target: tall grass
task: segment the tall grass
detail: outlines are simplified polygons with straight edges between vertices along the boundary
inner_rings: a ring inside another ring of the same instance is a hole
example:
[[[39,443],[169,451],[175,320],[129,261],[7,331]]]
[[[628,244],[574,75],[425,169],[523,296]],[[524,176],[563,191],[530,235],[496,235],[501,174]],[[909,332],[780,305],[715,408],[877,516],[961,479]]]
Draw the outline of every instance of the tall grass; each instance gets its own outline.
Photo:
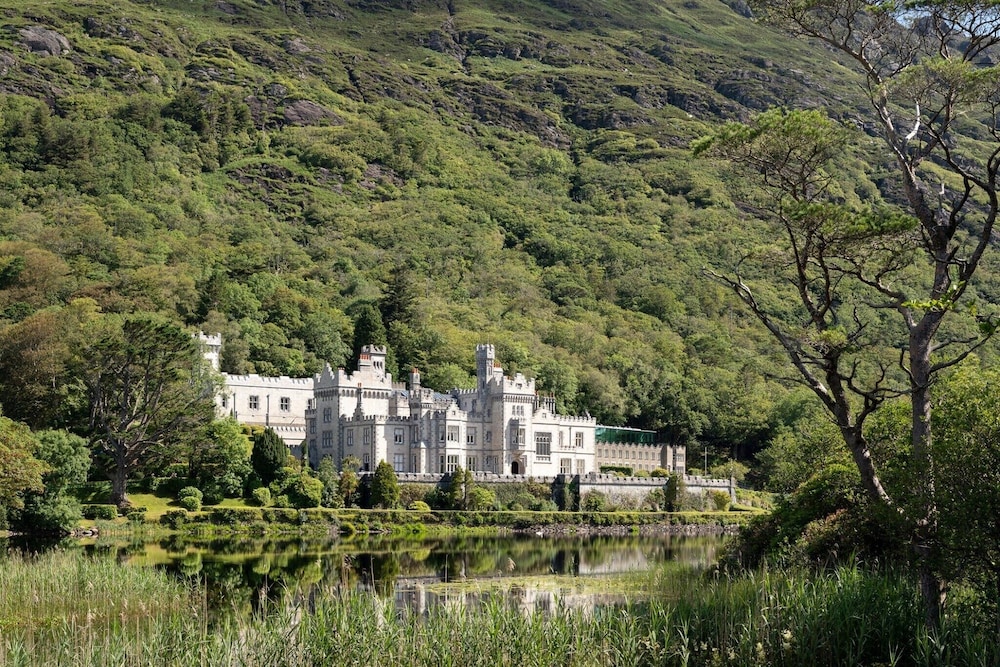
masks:
[[[558,606],[550,613],[526,612],[502,594],[479,605],[438,605],[423,613],[397,610],[394,603],[365,592],[348,593],[320,586],[304,592],[288,592],[273,610],[248,616],[226,616],[213,625],[206,624],[197,593],[156,570],[118,566],[112,561],[62,553],[33,558],[12,558],[0,563],[0,601],[4,622],[0,630],[0,665],[456,665],[811,665],[990,665],[1000,660],[994,637],[950,617],[939,636],[924,632],[920,604],[911,581],[901,575],[846,567],[827,574],[764,571],[740,577],[682,576],[677,567],[666,568],[650,578],[650,598],[621,605],[585,608]]]

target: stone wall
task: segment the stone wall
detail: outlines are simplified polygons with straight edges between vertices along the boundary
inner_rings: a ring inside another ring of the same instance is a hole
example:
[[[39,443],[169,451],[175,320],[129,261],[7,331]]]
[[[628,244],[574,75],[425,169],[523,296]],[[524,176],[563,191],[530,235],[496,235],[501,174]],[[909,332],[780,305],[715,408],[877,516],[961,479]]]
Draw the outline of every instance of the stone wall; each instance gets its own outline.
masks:
[[[502,475],[480,472],[474,472],[473,477],[476,484],[491,484],[537,482],[551,485],[556,484],[567,484],[578,480],[580,497],[591,491],[599,491],[610,498],[627,497],[641,502],[651,490],[664,489],[667,479],[659,477],[623,477],[593,473],[581,476],[561,475],[550,477],[518,475]],[[713,491],[723,491],[729,494],[732,503],[736,501],[736,485],[732,479],[714,479],[691,475],[683,476],[686,492],[694,494],[703,494]],[[448,474],[397,473],[398,483],[411,483],[440,484],[448,478]]]

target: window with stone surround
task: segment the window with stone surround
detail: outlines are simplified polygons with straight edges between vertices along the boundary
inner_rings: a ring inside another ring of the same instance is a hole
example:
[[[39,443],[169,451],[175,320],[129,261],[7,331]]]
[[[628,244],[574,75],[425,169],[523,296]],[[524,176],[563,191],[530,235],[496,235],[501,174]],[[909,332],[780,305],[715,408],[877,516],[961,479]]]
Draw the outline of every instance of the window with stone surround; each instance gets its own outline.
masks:
[[[535,434],[535,445],[536,455],[539,460],[549,460],[551,454],[552,436],[550,432],[540,432]]]

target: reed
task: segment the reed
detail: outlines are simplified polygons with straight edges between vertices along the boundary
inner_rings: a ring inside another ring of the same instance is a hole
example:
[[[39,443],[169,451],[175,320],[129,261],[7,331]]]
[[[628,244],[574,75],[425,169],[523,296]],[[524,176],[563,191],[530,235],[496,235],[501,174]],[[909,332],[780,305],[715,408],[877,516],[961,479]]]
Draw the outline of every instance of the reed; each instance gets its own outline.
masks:
[[[199,591],[150,568],[122,567],[113,560],[62,552],[33,557],[15,556],[0,562],[0,611],[0,665],[437,665],[563,665],[574,667],[605,665],[963,665],[995,665],[1000,657],[994,638],[985,630],[950,616],[939,636],[923,631],[921,607],[912,582],[905,575],[847,567],[820,574],[804,571],[763,571],[737,576],[708,575],[670,566],[649,576],[649,596],[620,604],[571,606],[567,599],[545,612],[534,611],[530,599],[503,592],[485,598],[457,592],[450,603],[433,606],[420,613],[397,609],[394,602],[366,593],[319,586],[303,591],[288,591],[275,606],[252,615],[227,615],[208,624]]]

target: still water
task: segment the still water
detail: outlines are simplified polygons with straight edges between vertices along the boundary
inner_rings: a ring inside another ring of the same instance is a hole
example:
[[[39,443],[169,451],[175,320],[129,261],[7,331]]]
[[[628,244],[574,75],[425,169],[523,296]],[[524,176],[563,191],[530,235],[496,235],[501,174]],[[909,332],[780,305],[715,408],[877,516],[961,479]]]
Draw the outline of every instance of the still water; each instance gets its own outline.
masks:
[[[534,536],[450,537],[417,540],[379,537],[317,541],[231,540],[193,541],[180,535],[156,542],[98,543],[88,548],[115,551],[120,561],[131,565],[162,567],[177,577],[195,579],[204,584],[208,611],[260,610],[290,589],[314,596],[316,591],[333,592],[367,591],[384,598],[394,598],[396,606],[420,613],[436,605],[480,605],[499,596],[526,609],[546,611],[558,605],[584,607],[644,596],[647,579],[642,574],[669,561],[696,571],[711,565],[723,540],[717,537],[637,536]]]

